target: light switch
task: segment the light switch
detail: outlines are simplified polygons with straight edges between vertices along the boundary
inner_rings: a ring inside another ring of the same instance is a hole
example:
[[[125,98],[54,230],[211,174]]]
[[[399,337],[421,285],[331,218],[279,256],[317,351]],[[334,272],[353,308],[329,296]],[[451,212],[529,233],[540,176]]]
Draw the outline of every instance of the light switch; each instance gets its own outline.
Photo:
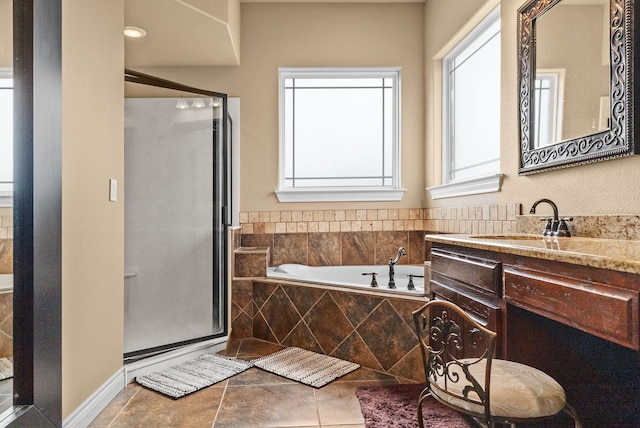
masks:
[[[117,200],[117,180],[115,179],[109,179],[109,201],[114,202],[118,201]]]

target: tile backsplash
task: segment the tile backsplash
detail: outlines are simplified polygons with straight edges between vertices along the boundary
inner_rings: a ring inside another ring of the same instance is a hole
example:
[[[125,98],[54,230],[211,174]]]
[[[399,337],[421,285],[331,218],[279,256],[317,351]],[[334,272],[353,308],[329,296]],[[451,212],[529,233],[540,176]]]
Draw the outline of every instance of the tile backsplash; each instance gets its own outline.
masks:
[[[607,215],[581,216],[573,216],[573,221],[566,222],[572,236],[587,237],[609,239],[632,240],[640,240],[640,215]],[[522,233],[541,233],[544,228],[544,222],[540,221],[543,216],[531,215],[518,216],[517,223],[517,230]]]
[[[537,215],[522,215],[522,205],[518,203],[509,204],[479,205],[445,208],[283,211],[271,212],[240,212],[241,236],[239,244],[245,247],[270,247],[269,266],[275,266],[285,263],[297,263],[313,265],[385,264],[400,246],[405,246],[409,256],[402,259],[401,263],[419,264],[426,260],[425,233],[499,234],[520,233],[540,234],[544,226]],[[569,229],[573,236],[615,239],[640,239],[640,215],[599,215],[595,216],[573,216],[574,220],[568,223]]]
[[[386,264],[389,258],[394,256],[399,246],[405,247],[407,255],[400,263],[421,264],[427,259],[424,233],[508,233],[515,231],[517,216],[522,208],[520,204],[482,205],[457,208],[345,210],[283,211],[271,212],[240,212],[241,234],[241,247],[270,247],[269,266],[275,266],[285,263],[297,263],[317,266],[328,265],[357,265]]]
[[[13,211],[12,207],[0,207],[0,274],[9,274],[13,273]]]
[[[0,207],[0,239],[13,239],[13,207]]]

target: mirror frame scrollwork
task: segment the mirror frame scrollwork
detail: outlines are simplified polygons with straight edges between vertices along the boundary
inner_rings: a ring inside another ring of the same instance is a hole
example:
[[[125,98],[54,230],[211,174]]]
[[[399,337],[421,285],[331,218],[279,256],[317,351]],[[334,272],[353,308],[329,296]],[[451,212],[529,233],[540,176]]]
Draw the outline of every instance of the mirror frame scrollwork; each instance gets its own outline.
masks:
[[[634,79],[636,75],[634,44],[637,40],[634,21],[635,13],[634,0],[610,0],[610,126],[608,130],[538,148],[533,147],[534,117],[533,113],[535,73],[536,67],[535,24],[537,19],[561,0],[530,0],[518,10],[518,71],[519,93],[518,97],[519,111],[519,174],[524,175],[626,156],[640,153],[640,145],[633,144],[636,124],[635,115]]]

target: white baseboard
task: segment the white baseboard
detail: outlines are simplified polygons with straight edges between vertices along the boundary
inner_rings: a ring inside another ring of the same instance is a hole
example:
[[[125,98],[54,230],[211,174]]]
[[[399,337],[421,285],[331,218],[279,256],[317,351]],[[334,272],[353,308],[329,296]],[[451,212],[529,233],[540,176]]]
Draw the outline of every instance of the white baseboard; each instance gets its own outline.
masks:
[[[113,375],[99,388],[78,407],[71,415],[64,420],[62,426],[66,428],[84,428],[110,403],[125,386],[125,368],[123,367]]]
[[[122,367],[88,398],[68,417],[64,420],[62,426],[66,428],[85,428],[106,407],[129,382],[133,381],[135,377],[167,368],[206,353],[217,352],[225,349],[228,337],[224,337],[210,340],[183,347],[179,349],[132,363]]]
[[[208,353],[221,351],[225,349],[228,336],[218,338],[182,347],[178,349],[128,364],[124,367],[125,371],[125,384],[132,382],[136,376],[142,376],[156,371],[165,369],[201,355]]]

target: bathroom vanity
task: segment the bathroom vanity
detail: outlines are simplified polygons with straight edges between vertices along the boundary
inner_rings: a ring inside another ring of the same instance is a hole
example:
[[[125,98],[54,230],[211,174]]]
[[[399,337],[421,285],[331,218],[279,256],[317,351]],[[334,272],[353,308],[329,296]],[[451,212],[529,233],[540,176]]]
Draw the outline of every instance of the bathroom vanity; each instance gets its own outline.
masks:
[[[498,355],[502,358],[522,362],[542,369],[557,379],[565,388],[568,400],[576,407],[585,426],[635,426],[640,419],[640,241],[585,238],[553,238],[534,235],[426,235],[431,245],[431,266],[430,297],[452,301],[499,334]]]

